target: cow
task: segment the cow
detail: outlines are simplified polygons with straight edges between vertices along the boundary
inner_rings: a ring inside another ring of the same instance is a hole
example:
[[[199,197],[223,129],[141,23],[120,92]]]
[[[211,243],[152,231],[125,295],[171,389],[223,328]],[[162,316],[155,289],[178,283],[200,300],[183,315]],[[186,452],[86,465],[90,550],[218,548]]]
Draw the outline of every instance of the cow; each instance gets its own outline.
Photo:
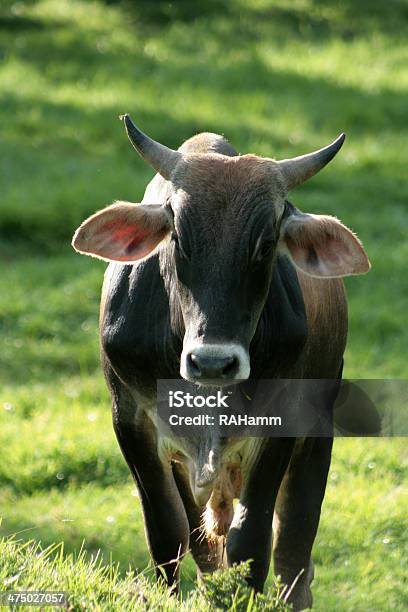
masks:
[[[178,589],[180,559],[190,550],[200,573],[251,559],[248,583],[257,591],[262,591],[273,554],[274,570],[292,589],[289,600],[297,611],[312,606],[311,582],[314,574],[311,552],[318,526],[332,452],[332,437],[308,436],[240,439],[240,443],[206,432],[185,444],[182,438],[163,444],[152,416],[156,405],[156,383],[158,379],[184,379],[195,384],[219,389],[245,381],[264,379],[341,379],[348,324],[347,306],[342,277],[367,273],[371,266],[359,238],[335,217],[304,213],[288,201],[288,193],[321,170],[342,148],[344,133],[326,147],[302,156],[279,161],[250,154],[239,155],[223,136],[207,132],[193,136],[175,151],[144,135],[127,114],[122,116],[128,137],[135,150],[157,173],[148,185],[141,204],[118,201],[88,218],[76,231],[72,243],[75,251],[110,262],[104,277],[100,314],[101,360],[113,403],[113,424],[119,445],[137,485],[143,511],[147,542],[158,576],[164,576],[171,589]],[[331,412],[335,396],[327,398],[327,412]]]

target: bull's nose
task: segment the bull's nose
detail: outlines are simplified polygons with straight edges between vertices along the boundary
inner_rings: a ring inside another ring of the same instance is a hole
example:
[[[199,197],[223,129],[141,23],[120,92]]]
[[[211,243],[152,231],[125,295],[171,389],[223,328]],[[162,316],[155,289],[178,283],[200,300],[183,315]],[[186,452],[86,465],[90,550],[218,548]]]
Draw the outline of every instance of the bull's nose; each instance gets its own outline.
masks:
[[[181,356],[180,365],[180,371],[181,375],[184,379],[204,385],[217,386],[222,385],[234,384],[234,381],[244,380],[249,377],[250,371],[249,354],[241,345],[232,343],[227,344],[215,343],[188,343],[185,347]]]
[[[239,368],[239,364],[237,356],[233,355],[217,356],[210,356],[196,351],[188,353],[189,367],[190,373],[194,378],[213,379],[217,379],[234,378]]]

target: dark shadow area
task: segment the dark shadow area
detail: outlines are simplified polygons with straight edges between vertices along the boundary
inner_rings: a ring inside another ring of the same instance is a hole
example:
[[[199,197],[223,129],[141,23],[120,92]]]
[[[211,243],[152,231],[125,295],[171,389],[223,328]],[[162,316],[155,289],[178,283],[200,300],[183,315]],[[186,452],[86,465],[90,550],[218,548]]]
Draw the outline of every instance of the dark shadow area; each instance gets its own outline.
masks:
[[[241,20],[247,30],[266,21],[277,29],[304,39],[311,38],[319,40],[333,36],[348,40],[362,34],[372,34],[379,32],[391,34],[404,33],[408,23],[408,4],[403,0],[396,0],[390,3],[379,0],[362,0],[357,2],[352,0],[314,0],[299,6],[288,2],[286,6],[275,6],[271,3],[260,8],[252,8],[247,6],[241,10]]]
[[[37,19],[19,16],[4,16],[0,15],[0,29],[16,32],[23,30],[42,30],[46,28],[46,24],[40,20]]]
[[[390,3],[380,0],[345,0],[341,2],[337,0],[313,0],[302,5],[275,6],[273,2],[259,6],[244,2],[231,2],[227,0],[200,0],[196,2],[188,0],[98,0],[104,5],[117,7],[124,12],[130,23],[156,28],[164,28],[178,22],[187,24],[200,20],[227,20],[235,23],[230,29],[236,41],[243,35],[253,39],[266,26],[274,31],[278,37],[295,36],[304,39],[310,38],[317,40],[334,36],[352,40],[355,36],[380,32],[391,34],[405,33],[408,23],[408,3],[404,0],[394,0]],[[0,4],[0,29],[16,32],[27,30],[37,30],[52,29],[61,25],[57,20],[44,22],[40,19],[22,15],[22,9],[33,4],[33,0],[26,0],[14,4],[3,0]]]
[[[312,0],[312,5],[319,10],[324,10],[338,16],[338,21],[342,22],[344,26],[355,32],[372,32],[376,30],[391,34],[402,33],[406,33],[406,29],[408,25],[408,2],[405,0],[393,0],[389,1],[381,0]]]
[[[45,21],[37,17],[25,15],[24,11],[34,5],[37,0],[21,0],[14,2],[11,0],[0,0],[0,30],[8,31],[17,34],[27,32],[31,32],[47,30],[51,30],[62,25],[61,21],[54,19]]]
[[[208,17],[214,17],[218,18],[232,14],[233,8],[232,3],[227,0],[175,0],[171,1],[161,0],[100,0],[108,5],[120,5],[122,9],[126,11],[130,18],[140,21],[146,24],[158,26],[163,26],[175,21],[179,21],[189,23],[199,18]]]
[[[174,0],[170,2],[163,0],[99,0],[105,4],[119,6],[128,16],[131,21],[159,28],[175,22],[189,23],[201,19],[212,18],[219,19],[225,17],[236,22],[235,33],[238,36],[243,33],[256,35],[257,29],[266,23],[277,31],[281,31],[304,38],[311,37],[320,39],[335,35],[347,40],[363,33],[372,33],[376,31],[391,33],[404,32],[408,23],[408,3],[404,0],[394,0],[390,3],[380,0],[361,0],[357,2],[352,0],[316,0],[300,5],[289,3],[277,7],[273,2],[253,6],[246,2],[231,2],[227,0]]]

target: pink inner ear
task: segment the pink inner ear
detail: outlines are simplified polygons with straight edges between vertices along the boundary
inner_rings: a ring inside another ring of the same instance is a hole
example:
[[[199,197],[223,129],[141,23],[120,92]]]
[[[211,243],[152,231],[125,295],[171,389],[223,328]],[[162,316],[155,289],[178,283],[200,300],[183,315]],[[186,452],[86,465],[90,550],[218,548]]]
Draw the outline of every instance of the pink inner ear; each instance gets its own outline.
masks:
[[[72,244],[78,252],[91,255],[107,261],[133,262],[149,255],[160,243],[165,237],[169,230],[169,226],[167,216],[160,205],[145,207],[123,202],[118,202],[90,217],[80,226],[74,236]]]
[[[138,249],[146,240],[149,236],[151,232],[144,230],[138,225],[131,225],[122,223],[120,220],[111,220],[106,222],[101,226],[99,231],[103,234],[109,235],[109,241],[115,244],[121,248],[117,252],[116,259],[120,261],[125,261],[129,259],[129,255],[134,254]],[[123,254],[119,255],[121,251]]]
[[[112,240],[119,243],[136,244],[147,237],[148,232],[141,229],[140,226],[134,225],[125,225],[117,221],[108,221],[101,226],[100,231],[110,233]]]

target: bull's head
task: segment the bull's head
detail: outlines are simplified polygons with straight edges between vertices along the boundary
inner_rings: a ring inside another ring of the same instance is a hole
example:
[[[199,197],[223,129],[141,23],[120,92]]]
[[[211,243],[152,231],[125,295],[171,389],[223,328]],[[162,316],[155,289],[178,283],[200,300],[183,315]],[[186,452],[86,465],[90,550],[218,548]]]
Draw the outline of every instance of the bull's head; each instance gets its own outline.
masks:
[[[337,277],[365,273],[371,267],[359,239],[335,217],[302,213],[287,202],[287,193],[314,175],[334,157],[344,143],[344,134],[325,148],[303,156],[281,161],[249,155],[231,157],[217,153],[191,153],[183,147],[178,151],[174,151],[150,139],[135,126],[127,114],[124,120],[128,135],[135,149],[170,184],[169,197],[161,204],[136,205],[124,202],[118,202],[93,215],[82,224],[74,236],[73,245],[77,251],[105,260],[131,264],[149,256],[158,249],[162,251],[162,264],[175,271],[173,287],[182,315],[185,331],[180,373],[186,379],[204,384],[225,384],[248,378],[250,371],[249,348],[268,294],[274,263],[278,254],[286,255],[300,272],[316,277]]]

